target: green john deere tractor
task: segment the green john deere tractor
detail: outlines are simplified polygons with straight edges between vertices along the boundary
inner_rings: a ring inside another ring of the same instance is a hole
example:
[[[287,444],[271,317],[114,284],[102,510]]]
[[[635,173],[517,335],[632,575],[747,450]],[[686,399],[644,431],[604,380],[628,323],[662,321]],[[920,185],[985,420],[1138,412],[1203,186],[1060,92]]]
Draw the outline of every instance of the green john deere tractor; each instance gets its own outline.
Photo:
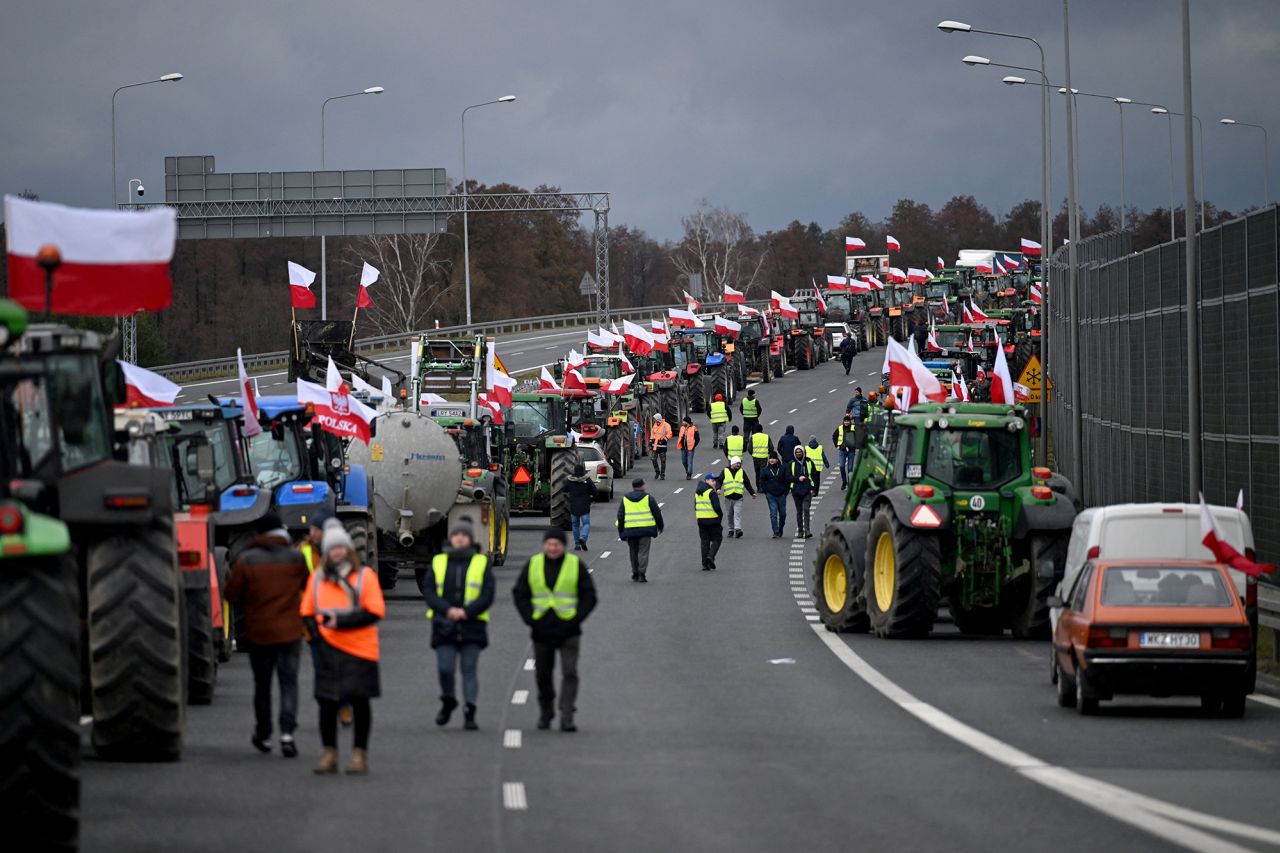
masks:
[[[518,393],[513,395],[513,403],[506,418],[510,443],[505,454],[508,479],[506,494],[511,513],[530,513],[548,515],[551,525],[568,529],[570,522],[568,504],[567,481],[579,459],[572,446],[567,427],[568,409],[565,395],[576,392],[549,392],[545,393]]]
[[[956,626],[964,633],[997,634],[1009,627],[1017,638],[1048,636],[1048,599],[1061,577],[1076,507],[1069,482],[1045,468],[1033,468],[1024,410],[1019,406],[965,403],[915,405],[908,413],[879,418],[856,465],[841,516],[826,525],[813,569],[812,582],[821,622],[831,631],[873,631],[880,637],[923,637],[933,629],[940,603],[946,602]]]

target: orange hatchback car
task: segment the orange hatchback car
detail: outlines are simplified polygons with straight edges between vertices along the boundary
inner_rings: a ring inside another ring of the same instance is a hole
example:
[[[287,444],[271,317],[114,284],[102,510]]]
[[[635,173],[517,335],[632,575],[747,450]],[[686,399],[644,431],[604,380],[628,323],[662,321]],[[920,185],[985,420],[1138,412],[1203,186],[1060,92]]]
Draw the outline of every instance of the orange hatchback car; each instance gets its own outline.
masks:
[[[1156,696],[1200,696],[1204,711],[1233,717],[1243,715],[1247,693],[1251,692],[1248,676],[1254,652],[1252,633],[1226,566],[1210,562],[1146,560],[1088,562],[1065,600],[1052,603],[1064,609],[1053,636],[1059,706],[1076,708],[1083,714],[1096,713],[1099,702],[1121,694]]]

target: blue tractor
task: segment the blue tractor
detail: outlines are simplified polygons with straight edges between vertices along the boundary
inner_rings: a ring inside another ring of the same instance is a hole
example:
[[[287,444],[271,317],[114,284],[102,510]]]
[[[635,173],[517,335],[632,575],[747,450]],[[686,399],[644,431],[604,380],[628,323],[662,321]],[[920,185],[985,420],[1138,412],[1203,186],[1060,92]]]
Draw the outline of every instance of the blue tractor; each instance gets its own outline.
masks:
[[[711,328],[682,328],[678,333],[673,330],[671,344],[680,349],[690,344],[691,356],[683,367],[683,375],[688,385],[689,408],[695,412],[705,412],[716,394],[722,394],[726,404],[732,404],[743,384],[741,360],[735,359],[734,343],[725,340]]]

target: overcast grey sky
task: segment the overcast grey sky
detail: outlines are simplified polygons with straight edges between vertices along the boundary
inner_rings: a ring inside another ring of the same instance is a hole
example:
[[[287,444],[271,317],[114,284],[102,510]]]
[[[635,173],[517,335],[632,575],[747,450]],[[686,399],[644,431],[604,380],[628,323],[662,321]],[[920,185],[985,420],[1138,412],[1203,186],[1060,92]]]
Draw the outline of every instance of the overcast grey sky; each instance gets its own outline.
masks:
[[[460,175],[460,108],[511,92],[519,101],[469,113],[468,166],[473,179],[613,193],[611,223],[639,226],[660,239],[678,236],[680,218],[702,197],[746,213],[757,231],[813,219],[828,228],[854,208],[878,219],[902,196],[938,205],[956,193],[971,193],[999,212],[1039,191],[1037,92],[999,85],[1002,69],[967,69],[959,59],[970,52],[1011,64],[1036,64],[1032,45],[978,35],[943,35],[934,26],[946,17],[1041,38],[1055,83],[1062,73],[1062,4],[1057,0],[912,1],[789,0],[469,0],[425,3],[418,0],[221,0],[199,3],[182,0],[7,0],[0,15],[0,191],[32,189],[45,199],[96,207],[110,203],[110,99],[115,87],[180,70],[185,81],[124,91],[119,98],[119,183],[142,177],[150,200],[162,196],[165,154],[214,154],[219,172],[319,168],[319,105],[328,96],[382,84],[387,94],[338,101],[329,107],[327,143],[329,168],[444,167]],[[1192,0],[1195,111],[1205,120],[1209,199],[1233,210],[1261,202],[1261,138],[1256,131],[1217,125],[1223,115],[1267,125],[1280,135],[1280,21],[1275,0]],[[1080,89],[1181,106],[1180,24],[1177,0],[1076,0],[1072,4],[1073,83]],[[1169,167],[1166,122],[1136,109],[1126,115],[1128,201],[1143,207],[1167,204]],[[1094,100],[1081,104],[1082,196],[1087,206],[1118,201],[1118,132],[1115,106]],[[1063,147],[1055,145],[1055,194],[1064,194]],[[1059,103],[1054,134],[1065,136]]]

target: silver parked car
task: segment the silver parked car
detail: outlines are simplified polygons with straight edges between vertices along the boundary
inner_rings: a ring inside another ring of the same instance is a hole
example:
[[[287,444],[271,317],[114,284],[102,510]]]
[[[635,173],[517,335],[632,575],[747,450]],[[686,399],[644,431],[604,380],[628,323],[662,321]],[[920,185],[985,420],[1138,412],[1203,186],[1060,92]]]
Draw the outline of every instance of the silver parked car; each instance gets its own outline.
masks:
[[[601,445],[590,441],[584,442],[580,441],[576,446],[577,451],[588,476],[596,483],[596,500],[601,501],[610,501],[614,498],[613,470]]]

